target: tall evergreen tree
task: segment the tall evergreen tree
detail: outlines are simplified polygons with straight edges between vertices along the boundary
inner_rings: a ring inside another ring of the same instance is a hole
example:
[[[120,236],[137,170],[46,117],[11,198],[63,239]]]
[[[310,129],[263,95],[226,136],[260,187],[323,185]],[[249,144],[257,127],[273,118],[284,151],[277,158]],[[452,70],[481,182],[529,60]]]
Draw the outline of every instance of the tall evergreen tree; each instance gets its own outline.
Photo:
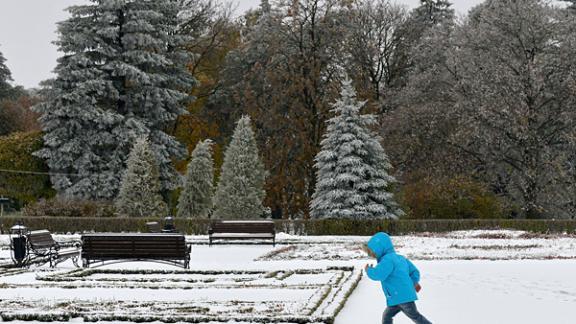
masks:
[[[392,3],[388,0],[365,0],[357,3],[342,19],[348,24],[346,29],[347,35],[344,47],[346,52],[346,65],[349,76],[351,75],[360,98],[369,99],[370,103],[377,106],[402,84],[407,72],[407,67],[403,59],[402,51],[404,47],[406,32],[404,26],[409,16],[403,5]]]
[[[161,216],[165,216],[167,212],[167,206],[160,193],[161,188],[159,178],[159,169],[156,155],[145,138],[138,138],[127,160],[127,168],[123,175],[119,194],[115,202],[117,212],[122,216],[140,217]]]
[[[231,219],[247,219],[260,217],[264,212],[264,208],[262,203],[265,196],[265,192],[264,188],[266,175],[264,165],[259,156],[258,149],[254,133],[251,127],[251,121],[249,116],[243,116],[238,122],[230,144],[225,153],[220,179],[217,188],[214,201],[214,218]]]
[[[8,96],[8,94],[11,88],[11,86],[8,82],[12,80],[11,76],[11,72],[5,64],[6,59],[4,57],[1,51],[0,53],[0,100],[1,100]]]
[[[439,24],[454,19],[455,13],[454,9],[451,8],[453,4],[449,1],[443,0],[420,0],[420,6],[415,9],[414,10],[413,14],[415,18],[426,26],[431,26]]]
[[[378,138],[369,128],[376,123],[375,117],[371,115],[361,115],[360,111],[365,103],[356,101],[356,94],[349,80],[342,83],[341,99],[336,102],[332,111],[336,116],[329,120],[327,131],[322,142],[321,150],[316,157],[317,179],[316,189],[311,202],[311,217],[316,218],[344,218],[359,219],[378,218],[395,219],[403,214],[396,203],[389,187],[397,181],[389,174],[391,166]]]
[[[183,47],[190,39],[176,33],[178,23],[179,1],[165,0],[91,0],[92,4],[70,7],[71,18],[59,24],[57,45],[65,55],[61,57],[55,70],[57,77],[49,82],[46,94],[47,100],[35,108],[42,114],[41,120],[45,134],[45,148],[35,154],[46,159],[51,170],[55,173],[72,175],[59,175],[52,178],[55,188],[61,193],[79,198],[100,199],[113,199],[117,194],[124,165],[133,141],[142,136],[148,137],[153,151],[158,155],[163,190],[174,188],[176,176],[170,158],[183,156],[185,152],[183,147],[163,130],[178,117],[185,112],[184,105],[194,81],[185,67],[191,56]]]
[[[197,144],[191,155],[191,160],[188,166],[186,175],[184,181],[183,188],[178,201],[178,211],[177,216],[182,218],[187,217],[208,218],[213,205],[214,187],[214,164],[212,156],[212,140],[205,140]]]

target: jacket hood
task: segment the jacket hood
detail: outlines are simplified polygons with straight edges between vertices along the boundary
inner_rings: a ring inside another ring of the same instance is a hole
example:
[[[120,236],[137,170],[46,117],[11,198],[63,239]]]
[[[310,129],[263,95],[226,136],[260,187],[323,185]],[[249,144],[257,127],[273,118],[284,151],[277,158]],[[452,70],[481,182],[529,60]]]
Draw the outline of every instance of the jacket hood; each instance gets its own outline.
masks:
[[[378,260],[379,260],[385,255],[390,253],[394,253],[395,251],[393,244],[388,234],[381,232],[374,234],[370,239],[367,244],[368,248],[375,254]]]

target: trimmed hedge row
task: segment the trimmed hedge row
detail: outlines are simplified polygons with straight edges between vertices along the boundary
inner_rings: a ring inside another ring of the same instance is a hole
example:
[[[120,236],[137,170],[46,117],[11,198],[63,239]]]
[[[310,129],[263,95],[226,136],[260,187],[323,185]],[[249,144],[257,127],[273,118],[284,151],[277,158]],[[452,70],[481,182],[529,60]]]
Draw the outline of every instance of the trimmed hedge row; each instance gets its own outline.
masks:
[[[489,219],[467,220],[398,220],[394,221],[384,220],[371,220],[363,221],[334,219],[332,220],[297,220],[293,221],[281,220],[275,220],[277,232],[281,232],[300,235],[354,235],[367,236],[379,231],[384,231],[393,235],[424,232],[432,232],[437,233],[462,230],[500,229],[520,230],[537,233],[565,233],[576,234],[576,220],[509,220]],[[0,221],[0,227],[4,233],[20,219],[30,229],[47,229],[54,233],[108,232],[147,232],[145,223],[149,221],[159,221],[159,218],[98,218],[76,217],[23,217],[3,217]],[[210,221],[193,219],[176,219],[175,224],[178,229],[188,234],[207,234]]]
[[[513,230],[519,230],[537,233],[565,233],[576,234],[576,220],[513,220],[491,219],[480,219],[476,220],[398,220],[394,221],[388,220],[384,221],[380,220],[367,221],[341,220],[299,221],[292,222],[281,221],[276,224],[277,230],[284,232],[305,235],[356,235],[367,236],[372,235],[376,232],[383,231],[393,235],[398,235],[427,232],[437,233],[466,230],[508,229]]]

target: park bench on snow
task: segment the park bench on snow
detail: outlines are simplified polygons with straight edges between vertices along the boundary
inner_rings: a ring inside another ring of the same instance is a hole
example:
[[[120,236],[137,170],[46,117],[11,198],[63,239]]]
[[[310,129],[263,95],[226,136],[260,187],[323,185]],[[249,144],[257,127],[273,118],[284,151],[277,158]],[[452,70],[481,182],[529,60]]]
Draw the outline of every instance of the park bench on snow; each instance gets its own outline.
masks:
[[[38,230],[34,231],[30,231],[26,236],[28,252],[28,261],[25,263],[30,263],[38,261],[42,261],[49,262],[51,267],[54,267],[58,264],[68,259],[72,259],[74,265],[78,266],[78,259],[80,255],[80,242],[72,242],[60,243],[55,241],[48,230]]]
[[[191,245],[185,241],[185,236],[182,234],[166,233],[145,233],[141,234],[121,233],[101,233],[99,234],[85,234],[81,236],[82,246],[82,252],[81,256],[83,263],[83,267],[89,267],[92,263],[96,262],[117,261],[115,262],[134,261],[153,261],[162,262],[189,268]]]
[[[161,225],[157,222],[153,221],[155,222],[147,222],[146,225],[149,233],[161,233],[162,231]]]
[[[177,233],[177,231],[174,225],[174,221],[173,217],[169,216],[164,218],[164,224],[163,228],[162,226],[159,222],[155,221],[147,222],[146,225],[149,233]]]
[[[209,231],[209,245],[212,245],[213,241],[220,240],[271,240],[273,245],[275,246],[275,225],[273,221],[216,221],[211,224]]]

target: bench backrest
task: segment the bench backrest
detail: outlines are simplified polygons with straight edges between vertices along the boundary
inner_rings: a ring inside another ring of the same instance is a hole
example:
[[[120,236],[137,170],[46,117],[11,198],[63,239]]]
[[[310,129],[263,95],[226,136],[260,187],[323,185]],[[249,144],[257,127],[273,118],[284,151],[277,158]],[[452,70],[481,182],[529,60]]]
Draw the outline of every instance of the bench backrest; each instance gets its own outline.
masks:
[[[274,222],[268,221],[218,221],[211,224],[211,231],[214,233],[275,233],[275,226]]]
[[[82,258],[116,258],[120,259],[143,258],[181,258],[186,256],[187,252],[187,248],[184,235],[178,234],[86,234],[82,236]]]
[[[39,230],[35,231],[30,231],[27,237],[29,243],[33,249],[48,249],[52,247],[57,245],[53,238],[51,234],[48,230]]]

